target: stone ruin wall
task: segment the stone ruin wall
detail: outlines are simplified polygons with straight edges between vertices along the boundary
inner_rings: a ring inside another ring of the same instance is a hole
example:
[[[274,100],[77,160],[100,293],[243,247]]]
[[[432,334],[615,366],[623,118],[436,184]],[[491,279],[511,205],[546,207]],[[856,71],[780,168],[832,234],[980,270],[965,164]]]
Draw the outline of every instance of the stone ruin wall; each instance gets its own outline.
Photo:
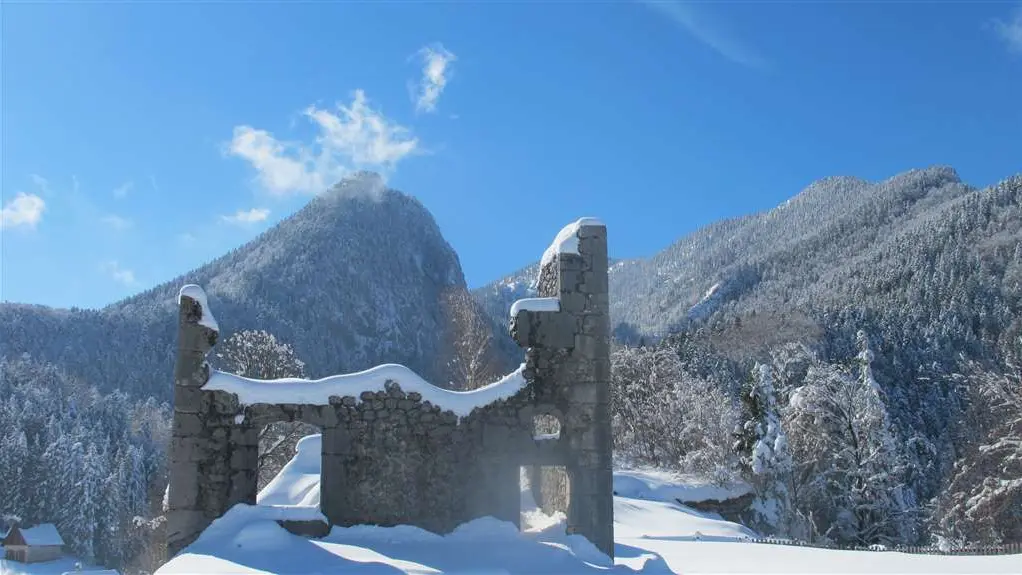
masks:
[[[610,404],[610,333],[607,244],[606,229],[603,225],[582,226],[578,229],[578,254],[562,253],[542,266],[538,286],[539,297],[559,297],[560,312],[520,312],[511,325],[512,336],[526,349],[526,378],[540,383],[538,387],[548,393],[536,403],[556,415],[561,425],[560,441],[568,455],[561,463],[567,472],[568,531],[582,532],[602,550],[613,556],[613,511],[612,446]],[[562,496],[564,480],[559,470],[549,469],[540,474],[541,489],[554,497]],[[545,509],[563,509],[563,502],[538,500]]]
[[[520,519],[520,467],[564,466],[571,488],[550,487],[538,500],[545,509],[567,510],[569,531],[583,534],[607,554],[613,556],[613,516],[609,390],[610,379],[606,231],[602,224],[578,227],[579,254],[563,253],[543,265],[538,289],[542,297],[560,297],[560,312],[520,310],[511,325],[512,335],[526,350],[523,374],[528,384],[512,397],[486,405],[461,418],[426,401],[417,393],[405,393],[395,381],[387,384],[385,391],[361,393],[359,397],[331,397],[328,405],[274,404],[241,405],[235,394],[201,389],[211,374],[204,357],[216,343],[218,332],[201,324],[202,302],[184,295],[180,302],[178,359],[175,370],[175,404],[169,492],[168,547],[172,555],[194,540],[203,529],[237,503],[256,504],[259,430],[276,421],[299,421],[318,427],[322,433],[321,510],[331,525],[375,524],[382,525],[409,524],[444,534],[465,521],[489,515],[518,524]],[[557,439],[534,439],[534,416],[553,415],[561,424]],[[545,472],[539,484],[563,487],[565,473]]]

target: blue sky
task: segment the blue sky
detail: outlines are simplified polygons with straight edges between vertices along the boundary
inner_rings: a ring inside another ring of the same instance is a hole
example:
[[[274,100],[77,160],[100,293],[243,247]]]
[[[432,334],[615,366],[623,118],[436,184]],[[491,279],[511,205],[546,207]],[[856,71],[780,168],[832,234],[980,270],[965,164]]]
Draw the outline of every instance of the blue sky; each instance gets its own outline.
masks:
[[[137,5],[5,3],[2,12],[2,211],[0,300],[95,308],[155,285],[237,247],[306,203],[314,192],[352,168],[384,171],[391,185],[421,198],[458,252],[470,286],[478,286],[537,259],[562,225],[581,216],[600,216],[609,226],[612,253],[620,258],[653,254],[680,236],[713,220],[773,207],[817,178],[838,174],[880,179],[911,168],[949,163],[969,182],[984,187],[1022,169],[1022,5],[1015,3],[710,3],[572,2],[550,3],[153,3]]]

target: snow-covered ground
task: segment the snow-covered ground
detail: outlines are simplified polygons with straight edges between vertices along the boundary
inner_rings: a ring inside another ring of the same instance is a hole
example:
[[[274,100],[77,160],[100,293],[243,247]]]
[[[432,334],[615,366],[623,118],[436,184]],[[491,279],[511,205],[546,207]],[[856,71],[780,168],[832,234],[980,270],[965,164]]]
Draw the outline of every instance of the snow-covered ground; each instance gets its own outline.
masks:
[[[305,436],[297,442],[295,455],[281,470],[257,495],[257,502],[261,505],[297,505],[319,507],[320,497],[321,443],[321,434]]]
[[[116,571],[104,569],[81,563],[81,570],[77,571],[77,566],[80,562],[77,558],[67,556],[53,561],[28,564],[3,559],[3,547],[0,545],[0,575],[62,575],[66,573],[74,573],[82,575],[117,575]]]
[[[645,499],[661,501],[687,503],[714,500],[720,501],[745,495],[751,492],[751,486],[742,483],[726,487],[714,485],[702,478],[677,474],[664,471],[647,469],[624,469],[615,471],[613,481],[613,488],[615,495],[635,499]]]
[[[527,490],[522,493],[522,528],[491,518],[474,519],[444,537],[411,526],[333,528],[328,536],[315,540],[295,536],[282,529],[273,519],[312,509],[298,507],[318,504],[318,438],[312,437],[300,441],[297,457],[259,495],[260,506],[236,506],[204,532],[198,540],[157,572],[161,574],[236,573],[298,573],[421,574],[444,573],[500,574],[651,573],[1022,573],[1022,556],[958,557],[912,555],[890,552],[839,551],[749,543],[757,535],[745,527],[676,503],[728,497],[744,493],[747,487],[727,489],[703,485],[662,472],[632,470],[615,472],[615,561],[611,561],[580,535],[565,535],[563,515],[547,516],[537,509]]]

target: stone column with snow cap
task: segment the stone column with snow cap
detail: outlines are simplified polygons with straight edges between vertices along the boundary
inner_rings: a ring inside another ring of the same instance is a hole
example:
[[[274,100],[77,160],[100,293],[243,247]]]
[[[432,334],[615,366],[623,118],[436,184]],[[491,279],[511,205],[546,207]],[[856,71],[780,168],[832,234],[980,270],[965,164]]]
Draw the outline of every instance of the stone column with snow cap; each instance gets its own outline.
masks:
[[[525,375],[532,385],[537,405],[553,407],[562,414],[560,441],[564,442],[568,460],[564,462],[570,478],[569,492],[568,527],[571,532],[584,535],[611,558],[614,552],[613,529],[612,440],[610,414],[610,336],[607,238],[605,224],[593,218],[583,218],[563,228],[542,258],[538,289],[540,297],[517,302],[512,309],[511,335],[521,346],[527,348]]]
[[[203,492],[208,486],[204,485],[209,460],[217,458],[218,450],[207,421],[208,409],[206,396],[201,388],[210,378],[210,369],[205,358],[217,341],[219,333],[218,326],[209,308],[204,290],[196,285],[187,285],[181,288],[178,298],[179,310],[179,331],[174,384],[174,411],[170,458],[167,519],[167,537],[168,553],[171,557],[194,540],[212,520]]]

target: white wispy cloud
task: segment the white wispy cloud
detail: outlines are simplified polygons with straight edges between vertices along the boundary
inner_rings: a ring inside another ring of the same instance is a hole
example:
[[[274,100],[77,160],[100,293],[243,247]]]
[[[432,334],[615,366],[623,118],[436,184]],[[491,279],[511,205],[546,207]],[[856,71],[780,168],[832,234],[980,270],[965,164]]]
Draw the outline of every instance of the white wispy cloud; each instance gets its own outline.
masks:
[[[50,191],[49,184],[47,179],[37,174],[30,174],[30,178],[35,186],[45,195],[48,195]]]
[[[227,153],[248,161],[257,172],[256,179],[268,192],[279,195],[294,193],[319,193],[354,170],[370,169],[386,173],[391,170],[403,159],[417,151],[419,143],[410,130],[390,120],[380,111],[371,107],[363,91],[356,89],[350,104],[338,103],[335,110],[323,109],[313,106],[306,108],[302,115],[318,130],[314,142],[291,142],[278,140],[270,132],[245,125],[235,127],[232,140],[227,147]]]
[[[661,0],[635,0],[645,6],[666,17],[685,30],[695,38],[729,60],[749,67],[762,69],[768,66],[767,61],[753,50],[712,22],[705,12],[693,3],[688,2]]]
[[[130,193],[134,186],[134,184],[132,181],[128,181],[113,189],[113,196],[120,199],[126,197]]]
[[[0,209],[0,229],[18,227],[35,228],[41,220],[46,206],[45,201],[37,195],[18,192],[15,197]]]
[[[439,42],[420,49],[416,54],[422,63],[422,77],[415,87],[413,95],[416,111],[421,112],[435,112],[438,101],[452,75],[451,66],[457,58],[453,53],[446,49]]]
[[[993,28],[997,35],[1006,43],[1009,50],[1017,54],[1022,54],[1022,6],[1018,6],[1008,20],[995,19],[992,23]]]
[[[129,219],[113,214],[108,214],[101,219],[102,223],[115,230],[121,231],[129,229],[133,226],[133,222]]]
[[[229,223],[242,225],[255,223],[265,221],[270,214],[270,210],[265,208],[255,208],[248,210],[240,210],[234,214],[221,216],[222,220]]]
[[[152,188],[154,192],[158,193],[159,192],[159,188],[157,182],[157,181],[154,175],[150,175],[149,178],[150,183]]]
[[[121,267],[118,261],[114,260],[110,260],[102,264],[101,268],[106,273],[114,280],[127,286],[132,286],[138,282],[132,270]]]
[[[196,241],[196,237],[190,233],[186,232],[178,235],[178,241],[183,245],[189,246],[194,244]]]

